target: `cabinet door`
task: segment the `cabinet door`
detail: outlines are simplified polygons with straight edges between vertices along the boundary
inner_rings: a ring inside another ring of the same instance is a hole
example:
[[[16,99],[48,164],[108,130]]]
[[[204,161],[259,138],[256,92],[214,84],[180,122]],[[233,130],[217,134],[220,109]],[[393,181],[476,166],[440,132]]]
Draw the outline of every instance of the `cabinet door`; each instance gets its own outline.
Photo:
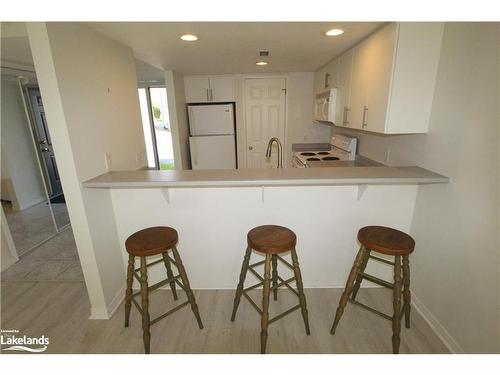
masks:
[[[393,67],[397,24],[391,23],[378,31],[367,39],[365,57],[370,63],[366,65],[367,72],[366,73],[367,77],[365,89],[366,91],[366,97],[365,130],[376,132],[385,133],[387,108]]]
[[[338,76],[337,80],[338,84],[338,102],[335,123],[338,126],[351,126],[350,123],[351,119],[350,108],[351,86],[352,70],[353,50],[350,50],[338,58]]]
[[[362,129],[363,127],[363,123],[364,107],[366,106],[367,82],[370,78],[368,73],[370,63],[374,64],[377,62],[370,62],[366,46],[367,42],[366,40],[352,49],[353,56],[352,61],[351,93],[350,97],[349,126],[353,128]]]
[[[196,103],[209,102],[209,78],[205,76],[185,76],[184,79],[185,89],[186,103]]]
[[[209,78],[210,88],[210,98],[212,102],[235,102],[234,83],[234,77],[230,76],[214,76]]]

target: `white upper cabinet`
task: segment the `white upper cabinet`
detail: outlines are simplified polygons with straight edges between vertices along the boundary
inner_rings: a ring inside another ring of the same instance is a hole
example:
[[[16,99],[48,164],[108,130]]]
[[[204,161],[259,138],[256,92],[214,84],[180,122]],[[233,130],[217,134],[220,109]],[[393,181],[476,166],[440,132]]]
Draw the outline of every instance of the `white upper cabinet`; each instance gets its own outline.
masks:
[[[209,78],[210,87],[211,93],[211,101],[218,102],[231,102],[235,101],[234,77],[230,76],[214,76]]]
[[[184,79],[185,90],[186,102],[191,103],[208,102],[210,98],[210,93],[209,78],[204,76],[185,76]]]
[[[338,126],[349,126],[351,119],[350,109],[351,103],[352,66],[353,60],[354,50],[349,50],[337,59],[338,63],[337,85],[338,91],[338,100],[337,111],[335,119],[336,120],[335,124]]]
[[[191,103],[222,102],[231,102],[235,101],[234,78],[233,76],[185,76],[184,78],[186,102]]]
[[[376,133],[393,134],[427,133],[440,53],[444,23],[389,23],[335,60],[338,67],[339,108],[335,125],[348,127]],[[316,72],[321,75],[321,71]]]

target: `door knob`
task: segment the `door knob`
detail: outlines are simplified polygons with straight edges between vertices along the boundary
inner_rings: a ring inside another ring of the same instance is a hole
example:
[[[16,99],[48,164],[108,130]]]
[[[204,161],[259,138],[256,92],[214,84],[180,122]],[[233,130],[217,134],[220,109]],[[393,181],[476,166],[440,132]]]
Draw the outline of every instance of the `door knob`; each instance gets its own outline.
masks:
[[[253,146],[249,146],[248,148],[249,150],[253,150]]]
[[[47,148],[42,148],[41,151],[44,152],[49,152],[49,149]]]

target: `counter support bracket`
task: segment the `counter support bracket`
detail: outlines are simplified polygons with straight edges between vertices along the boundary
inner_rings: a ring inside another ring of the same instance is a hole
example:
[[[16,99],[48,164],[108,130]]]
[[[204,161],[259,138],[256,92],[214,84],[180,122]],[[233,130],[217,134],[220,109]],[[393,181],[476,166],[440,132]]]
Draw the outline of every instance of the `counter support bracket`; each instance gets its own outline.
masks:
[[[169,204],[171,203],[170,189],[168,188],[160,188],[161,192],[164,198],[168,205]]]
[[[358,185],[357,188],[357,195],[356,200],[359,201],[360,201],[365,192],[367,188],[367,185]]]

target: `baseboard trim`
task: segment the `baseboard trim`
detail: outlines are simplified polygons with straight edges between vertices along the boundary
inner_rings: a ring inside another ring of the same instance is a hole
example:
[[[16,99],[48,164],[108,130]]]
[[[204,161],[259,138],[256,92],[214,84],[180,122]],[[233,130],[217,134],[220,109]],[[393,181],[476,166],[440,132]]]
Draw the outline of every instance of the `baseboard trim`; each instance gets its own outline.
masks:
[[[111,318],[125,298],[125,296],[126,286],[124,285],[115,296],[112,301],[108,304],[108,308],[107,309],[109,313],[109,318]]]
[[[443,343],[452,354],[465,354],[465,351],[463,349],[453,337],[439,321],[414,293],[412,293],[412,304],[415,309],[420,315],[427,323],[436,334]]]
[[[95,308],[91,307],[90,311],[90,315],[89,319],[92,320],[106,320],[110,318],[108,314],[108,312],[106,308]]]
[[[104,308],[90,308],[90,315],[89,319],[94,320],[107,320],[111,318],[121,304],[125,297],[125,291],[126,287],[123,286],[108,305]]]
[[[2,262],[1,267],[1,272],[3,272],[7,270],[7,269],[13,265],[18,262],[19,258],[15,257],[11,257],[6,261]]]

